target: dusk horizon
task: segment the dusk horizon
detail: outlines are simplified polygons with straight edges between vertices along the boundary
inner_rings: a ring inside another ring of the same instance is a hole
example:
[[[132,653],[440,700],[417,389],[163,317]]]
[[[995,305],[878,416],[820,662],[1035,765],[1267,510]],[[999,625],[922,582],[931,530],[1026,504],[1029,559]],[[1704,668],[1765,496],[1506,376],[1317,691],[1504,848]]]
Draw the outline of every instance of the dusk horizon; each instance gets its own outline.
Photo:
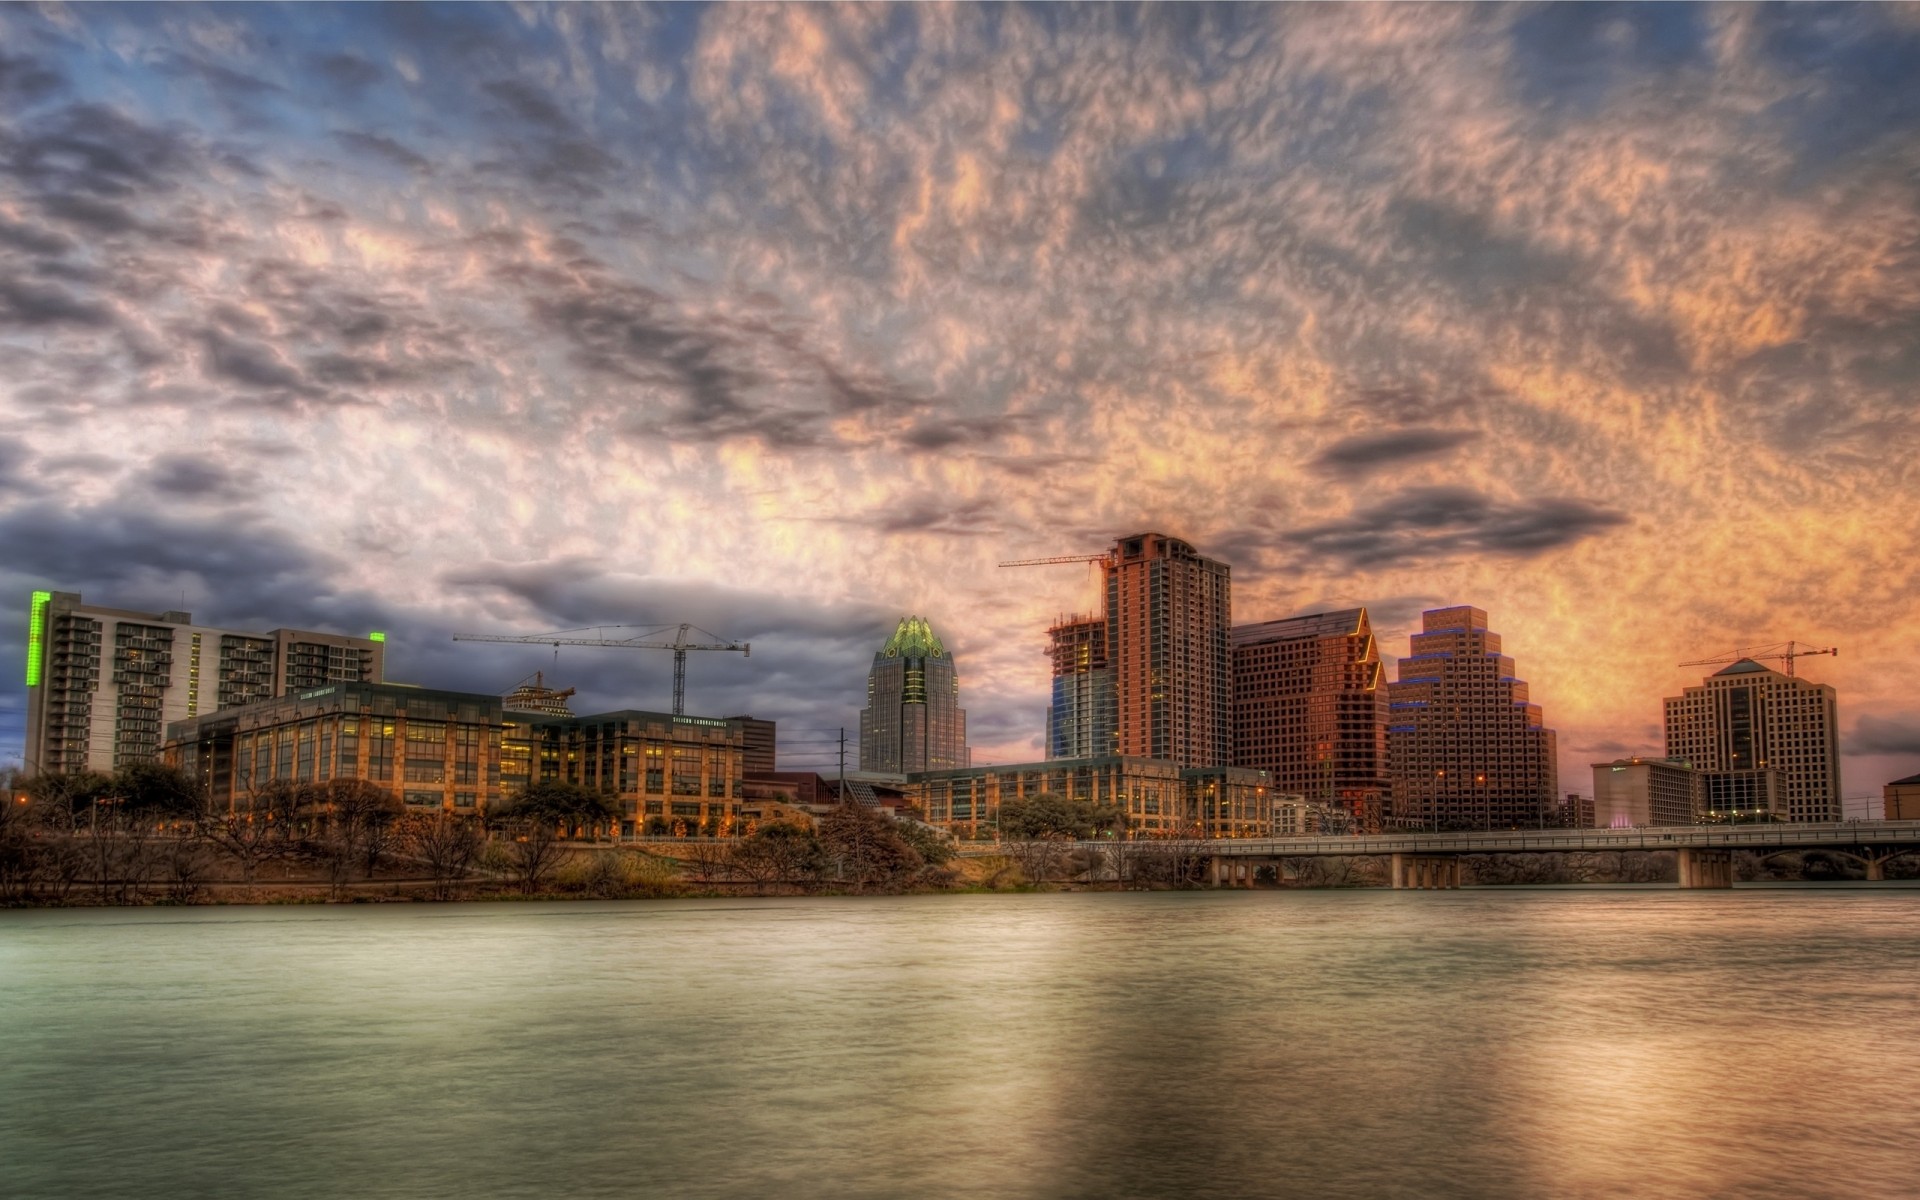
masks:
[[[225,624],[390,631],[392,678],[497,692],[542,667],[606,707],[663,703],[663,657],[455,647],[451,634],[689,621],[756,646],[751,661],[695,661],[689,686],[699,712],[760,714],[812,732],[853,725],[865,665],[901,615],[926,615],[954,649],[982,759],[1038,759],[1050,619],[1092,605],[1084,572],[995,569],[1001,559],[1100,552],[1118,535],[1157,529],[1232,564],[1236,624],[1364,604],[1393,656],[1425,607],[1486,608],[1560,737],[1563,781],[1610,757],[1660,751],[1660,701],[1707,673],[1675,664],[1789,638],[1843,652],[1803,667],[1839,691],[1849,798],[1920,768],[1920,609],[1913,605],[1915,474],[1920,22],[1910,6],[1843,8],[553,8],[92,6],[0,9],[5,407],[1,586],[17,599],[1,665],[19,679],[27,592],[44,587]],[[20,754],[20,694],[9,692],[0,745]]]

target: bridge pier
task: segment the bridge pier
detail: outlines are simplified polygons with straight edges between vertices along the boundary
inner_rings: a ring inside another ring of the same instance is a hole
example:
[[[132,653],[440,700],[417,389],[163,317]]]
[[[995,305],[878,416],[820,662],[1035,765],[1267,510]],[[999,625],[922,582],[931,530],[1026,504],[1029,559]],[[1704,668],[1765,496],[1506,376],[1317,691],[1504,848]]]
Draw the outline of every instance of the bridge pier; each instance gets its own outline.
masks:
[[[1732,852],[1728,850],[1700,848],[1682,848],[1677,851],[1678,865],[1678,886],[1683,889],[1731,889],[1733,882]]]
[[[1429,890],[1459,888],[1461,879],[1461,868],[1458,856],[1444,855],[1428,855],[1396,852],[1391,857],[1391,876],[1392,888],[1400,890]]]

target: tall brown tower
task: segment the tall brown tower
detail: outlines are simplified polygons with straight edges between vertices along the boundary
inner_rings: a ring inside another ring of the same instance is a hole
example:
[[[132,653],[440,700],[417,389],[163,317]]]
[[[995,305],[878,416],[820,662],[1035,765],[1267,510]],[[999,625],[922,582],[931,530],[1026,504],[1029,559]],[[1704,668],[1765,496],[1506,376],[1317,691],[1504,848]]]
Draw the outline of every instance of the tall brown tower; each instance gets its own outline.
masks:
[[[1311,802],[1345,807],[1363,832],[1380,830],[1391,787],[1387,771],[1387,688],[1385,673],[1365,608],[1359,608],[1238,626],[1233,629],[1233,765],[1266,770],[1275,793],[1303,795]]]
[[[1230,588],[1228,564],[1204,557],[1184,541],[1149,532],[1118,538],[1110,553],[1105,570],[1107,661],[1113,676],[1116,714],[1113,753],[1172,761],[1182,767],[1228,766],[1231,762],[1231,705]]]
[[[1526,683],[1514,676],[1514,661],[1502,653],[1500,636],[1487,628],[1487,613],[1477,608],[1462,606],[1425,611],[1422,632],[1411,637],[1411,654],[1398,662],[1399,679],[1389,685],[1389,756],[1395,814],[1415,826],[1440,829],[1533,827],[1551,819],[1558,789],[1555,732],[1544,727],[1541,708],[1530,701]]]

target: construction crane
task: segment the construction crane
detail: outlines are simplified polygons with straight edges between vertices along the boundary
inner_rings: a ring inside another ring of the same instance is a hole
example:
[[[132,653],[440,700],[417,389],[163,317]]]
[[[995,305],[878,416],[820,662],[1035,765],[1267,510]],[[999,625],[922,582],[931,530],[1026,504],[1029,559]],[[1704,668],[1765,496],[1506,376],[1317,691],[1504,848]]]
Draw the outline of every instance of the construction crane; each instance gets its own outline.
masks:
[[[734,642],[688,623],[681,623],[677,627],[669,625],[650,628],[635,636],[623,638],[606,638],[604,630],[641,628],[637,626],[603,626],[526,636],[504,635],[455,635],[453,641],[463,641],[564,646],[584,646],[635,649],[661,649],[674,651],[674,671],[672,709],[673,715],[683,715],[687,651],[737,651],[750,658],[750,643]],[[697,632],[714,640],[710,642],[688,641],[689,632]],[[673,641],[660,640],[655,636],[677,628],[677,633]],[[585,633],[590,630],[601,633],[596,637],[577,637],[568,635]]]
[[[1109,562],[1113,559],[1111,551],[1092,555],[1072,555],[1005,561],[996,564],[1002,568],[1053,565],[1075,563],[1096,563]]]
[[[1802,644],[1794,641],[1788,641],[1761,646],[1738,649],[1728,654],[1702,660],[1695,660],[1678,664],[1683,667],[1731,664],[1743,660],[1769,660],[1785,662],[1785,673],[1790,677],[1795,675],[1794,663],[1797,658],[1824,655],[1838,656],[1838,647],[1816,648],[1801,648]]]

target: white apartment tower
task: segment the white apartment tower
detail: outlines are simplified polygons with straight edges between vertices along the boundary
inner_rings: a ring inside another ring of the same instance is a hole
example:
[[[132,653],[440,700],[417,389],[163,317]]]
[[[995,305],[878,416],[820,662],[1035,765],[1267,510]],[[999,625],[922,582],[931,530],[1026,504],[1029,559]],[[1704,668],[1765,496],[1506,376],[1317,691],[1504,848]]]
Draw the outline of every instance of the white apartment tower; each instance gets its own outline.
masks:
[[[1779,805],[1791,821],[1839,821],[1843,814],[1835,689],[1779,672],[1743,658],[1665,702],[1666,756],[1686,760],[1703,775],[1709,807],[1723,807],[1714,797],[1715,785],[1761,779],[1771,771]]]
[[[384,634],[356,637],[289,629],[256,633],[199,625],[185,612],[146,613],[84,604],[79,593],[36,591],[31,598],[26,679],[28,698],[25,765],[30,774],[74,774],[87,770],[109,772],[134,762],[157,760],[168,723],[336,682],[382,682]]]

